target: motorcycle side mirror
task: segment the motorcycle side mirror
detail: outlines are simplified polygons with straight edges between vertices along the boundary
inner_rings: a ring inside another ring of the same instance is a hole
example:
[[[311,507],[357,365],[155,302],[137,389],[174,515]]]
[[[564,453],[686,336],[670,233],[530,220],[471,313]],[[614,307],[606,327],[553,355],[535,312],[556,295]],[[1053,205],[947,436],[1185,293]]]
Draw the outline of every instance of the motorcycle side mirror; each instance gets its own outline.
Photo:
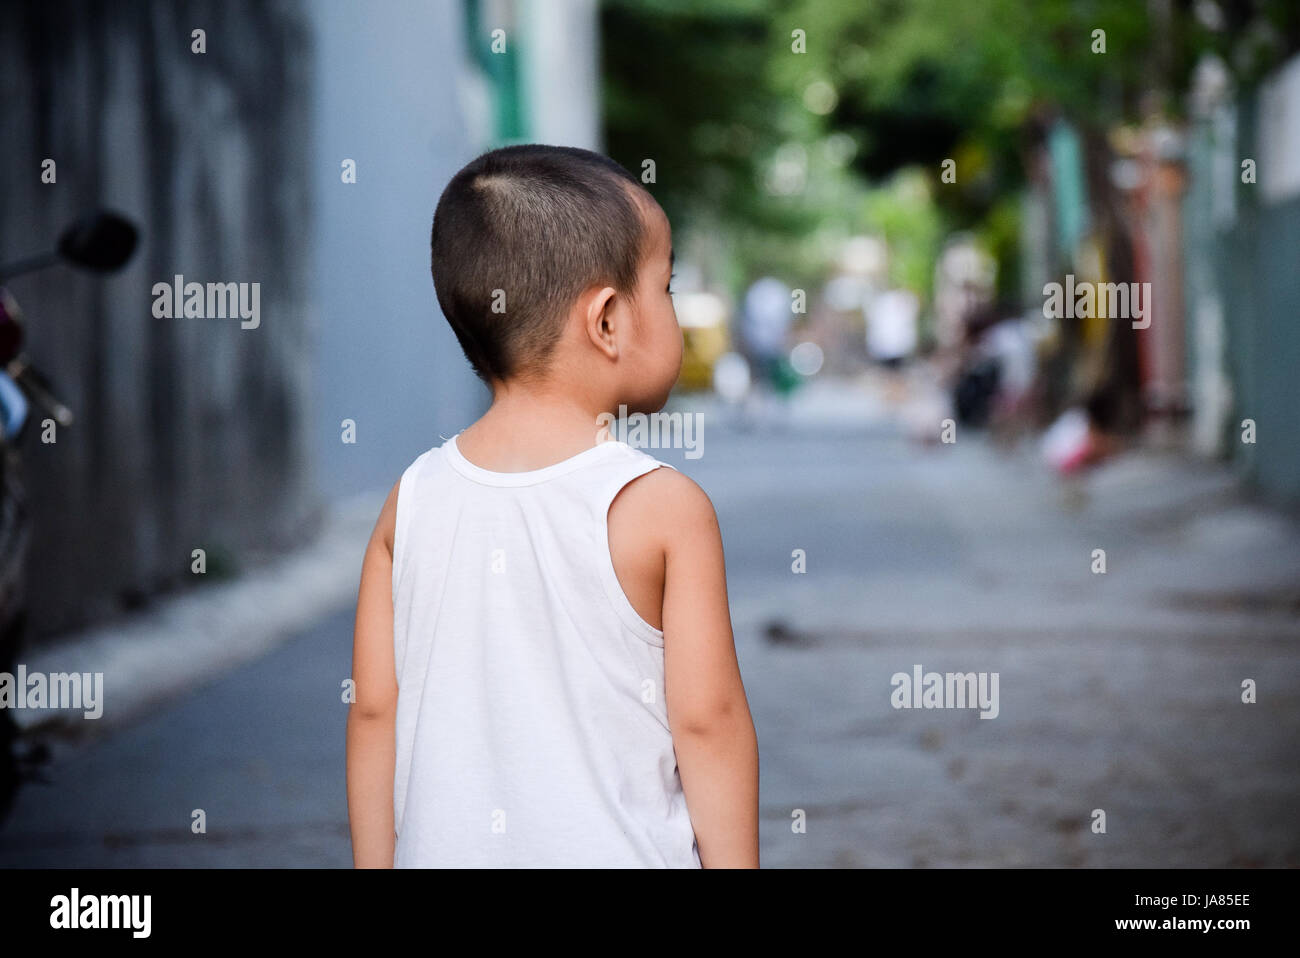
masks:
[[[105,272],[117,270],[132,257],[138,241],[138,231],[132,222],[119,214],[101,210],[82,218],[66,229],[59,239],[58,254],[71,264],[92,270]]]

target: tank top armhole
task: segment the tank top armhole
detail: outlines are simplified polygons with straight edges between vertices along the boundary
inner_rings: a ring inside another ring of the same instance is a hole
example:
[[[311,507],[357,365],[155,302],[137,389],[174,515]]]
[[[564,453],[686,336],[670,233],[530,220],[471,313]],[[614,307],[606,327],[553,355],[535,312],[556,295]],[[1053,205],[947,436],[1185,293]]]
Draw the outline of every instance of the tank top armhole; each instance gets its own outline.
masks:
[[[642,461],[617,475],[602,491],[597,507],[600,535],[600,570],[602,583],[609,599],[621,619],[630,631],[651,645],[662,648],[664,644],[664,633],[650,624],[636,611],[618,579],[614,566],[609,541],[608,514],[617,496],[630,482],[661,467],[676,468],[669,464],[643,455]]]

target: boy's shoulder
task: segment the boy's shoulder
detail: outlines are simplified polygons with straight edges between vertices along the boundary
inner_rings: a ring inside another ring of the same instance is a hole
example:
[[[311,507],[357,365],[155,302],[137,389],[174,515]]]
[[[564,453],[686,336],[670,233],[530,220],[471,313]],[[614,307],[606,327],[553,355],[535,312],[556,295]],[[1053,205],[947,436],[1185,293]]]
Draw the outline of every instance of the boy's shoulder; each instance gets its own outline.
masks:
[[[614,505],[652,520],[667,533],[680,524],[704,520],[717,521],[712,501],[698,483],[668,463],[657,459],[642,450],[623,444],[632,455],[660,467],[650,469],[625,485],[615,499]]]

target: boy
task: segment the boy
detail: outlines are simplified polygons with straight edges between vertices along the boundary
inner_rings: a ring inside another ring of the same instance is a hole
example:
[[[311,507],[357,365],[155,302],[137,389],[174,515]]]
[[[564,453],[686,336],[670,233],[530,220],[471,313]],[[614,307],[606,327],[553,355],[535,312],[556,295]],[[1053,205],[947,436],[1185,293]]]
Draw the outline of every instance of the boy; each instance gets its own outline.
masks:
[[[694,481],[598,429],[602,414],[661,410],[680,369],[683,345],[669,289],[673,256],[668,218],[643,186],[616,162],[582,149],[529,145],[497,149],[474,160],[453,178],[437,204],[431,239],[431,265],[438,302],[477,374],[492,388],[493,403],[481,419],[412,462],[388,496],[364,556],[356,619],[353,676],[357,690],[347,729],[347,789],[356,867],[758,867],[758,757],[755,733],[733,646],[720,532],[711,502]]]

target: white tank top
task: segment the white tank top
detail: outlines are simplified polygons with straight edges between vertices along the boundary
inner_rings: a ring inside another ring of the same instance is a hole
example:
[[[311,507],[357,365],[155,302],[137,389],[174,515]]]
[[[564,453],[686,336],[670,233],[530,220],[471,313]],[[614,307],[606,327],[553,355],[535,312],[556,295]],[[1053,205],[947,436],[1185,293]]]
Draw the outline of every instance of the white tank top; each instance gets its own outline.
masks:
[[[543,469],[509,474],[485,470],[464,459],[453,438],[419,456],[404,472],[399,485],[393,556],[394,646],[398,687],[394,792],[395,867],[702,867],[676,765],[664,696],[664,635],[637,614],[618,582],[608,546],[607,509],[625,483],[664,464],[620,441],[608,441]]]

